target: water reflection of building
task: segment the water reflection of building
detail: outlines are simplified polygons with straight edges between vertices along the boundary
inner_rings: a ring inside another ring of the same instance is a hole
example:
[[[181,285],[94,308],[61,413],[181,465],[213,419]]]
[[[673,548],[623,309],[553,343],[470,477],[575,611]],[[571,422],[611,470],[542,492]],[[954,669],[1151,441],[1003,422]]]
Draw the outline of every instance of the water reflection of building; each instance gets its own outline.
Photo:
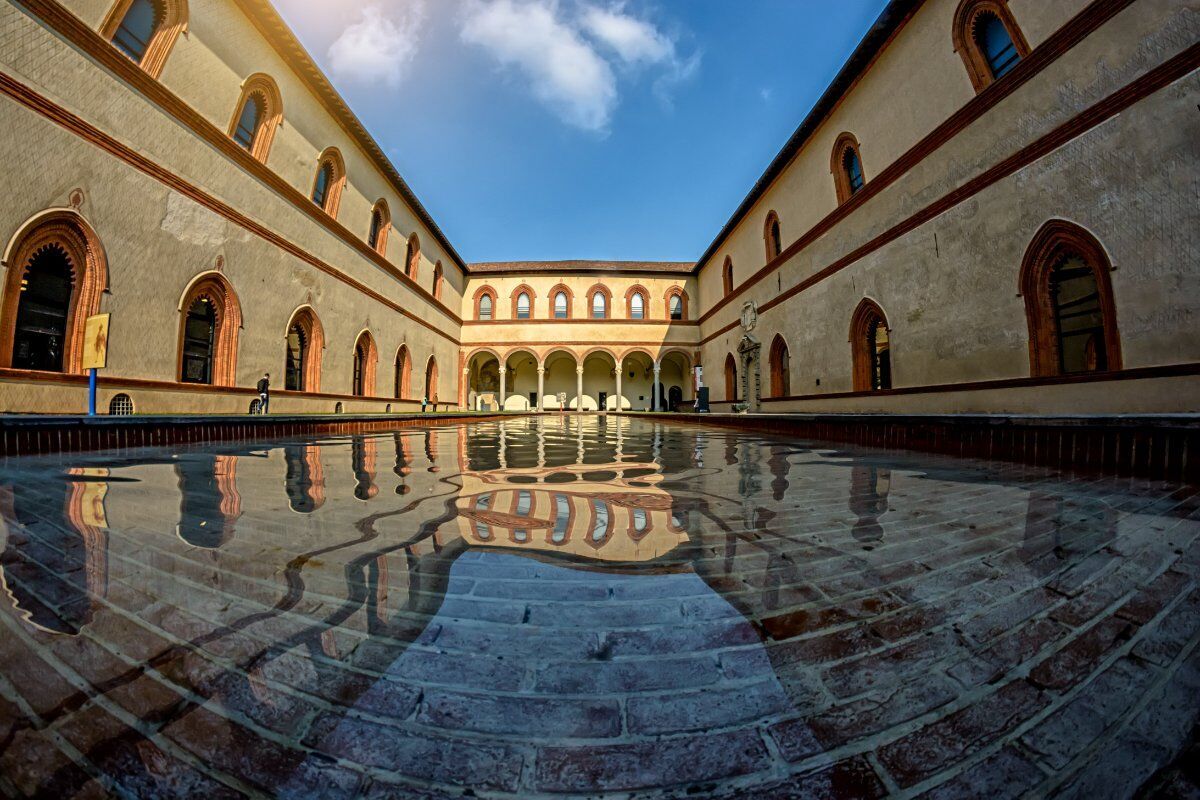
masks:
[[[876,543],[883,539],[884,531],[878,519],[888,511],[888,498],[890,493],[891,469],[856,463],[851,469],[851,483],[849,499],[849,510],[858,517],[851,530],[855,539],[864,543]]]
[[[5,545],[0,560],[0,585],[22,618],[39,630],[54,633],[74,635],[91,620],[96,600],[108,594],[108,527],[105,503],[108,487],[106,469],[70,469],[65,476],[55,475],[33,489],[29,484],[0,487],[0,513],[5,529]],[[64,525],[54,517],[56,507],[62,509]]]
[[[284,446],[285,474],[285,489],[291,509],[298,513],[311,513],[322,507],[325,501],[325,482],[319,446],[313,444],[301,445],[297,444]]]
[[[521,468],[482,473],[464,473],[456,523],[463,538],[473,545],[509,548],[612,562],[640,562],[666,555],[688,539],[673,511],[672,496],[655,485],[652,464],[628,463]]]
[[[242,512],[241,501],[236,485],[237,456],[225,455],[190,454],[176,462],[175,468],[180,494],[180,517],[177,529],[179,537],[188,544],[207,549],[216,549],[229,542],[235,535],[235,525]]]

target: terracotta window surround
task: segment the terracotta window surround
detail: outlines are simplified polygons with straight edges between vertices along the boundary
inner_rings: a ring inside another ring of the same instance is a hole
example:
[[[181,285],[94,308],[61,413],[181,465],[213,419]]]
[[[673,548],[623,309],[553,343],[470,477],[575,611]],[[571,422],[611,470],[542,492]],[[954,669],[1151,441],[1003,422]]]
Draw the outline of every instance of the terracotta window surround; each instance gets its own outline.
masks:
[[[849,200],[858,190],[853,188],[850,175],[846,167],[846,158],[848,151],[852,151],[862,173],[862,179],[864,186],[866,182],[866,173],[861,154],[861,148],[856,138],[850,132],[844,132],[837,138],[832,152],[831,163],[831,172],[834,177],[838,201],[839,205]]]
[[[515,320],[518,319],[518,302],[519,298],[522,293],[526,294],[528,298],[528,310],[529,314],[528,319],[532,319],[535,317],[534,308],[537,296],[533,289],[527,284],[522,283],[515,288],[511,294],[511,319]]]
[[[791,392],[790,383],[790,354],[786,343],[781,334],[776,334],[772,342],[769,353],[769,357],[771,388],[771,397],[778,398],[790,396]]]
[[[764,223],[764,229],[763,233],[767,262],[771,262],[781,254],[783,249],[781,227],[779,215],[772,209],[768,214]]]
[[[497,295],[496,292],[491,286],[483,286],[476,290],[473,299],[474,311],[473,316],[475,320],[496,320]],[[485,296],[490,298],[491,304],[491,316],[486,318],[481,315],[481,301]]]
[[[873,391],[873,367],[876,354],[871,351],[871,331],[877,325],[882,325],[890,334],[891,330],[885,314],[878,304],[868,298],[864,298],[859,304],[852,316],[849,339],[852,348],[853,368],[853,391]]]
[[[588,304],[588,317],[594,319],[607,319],[611,317],[611,291],[601,284],[598,284],[591,287],[587,292]],[[597,294],[601,295],[604,299],[603,306],[603,314],[600,316],[595,315],[596,303],[595,299]]]
[[[293,314],[285,331],[285,340],[293,329],[299,327],[305,343],[301,368],[304,392],[320,392],[321,367],[325,343],[323,327],[315,311],[311,306],[305,305],[297,309]]]
[[[335,147],[329,147],[320,156],[317,162],[317,169],[310,197],[317,201],[316,192],[322,171],[328,170],[329,179],[321,206],[330,217],[336,219],[339,210],[343,190],[346,183],[346,173],[345,164],[339,150]]]
[[[372,210],[367,242],[378,254],[386,257],[387,240],[391,229],[391,216],[389,207],[385,199],[379,199]]]
[[[258,103],[260,109],[252,141],[247,149],[251,156],[261,163],[266,163],[277,128],[282,120],[283,106],[280,92],[274,79],[264,73],[257,73],[247,78],[243,83],[240,97],[227,130],[229,138],[233,139],[246,103],[253,101]]]
[[[962,59],[976,93],[981,92],[995,81],[991,67],[977,39],[977,26],[982,18],[991,15],[998,19],[1005,28],[1020,58],[1024,59],[1030,54],[1030,47],[1005,0],[963,0],[956,11],[953,26],[953,39],[954,49]]]
[[[680,287],[671,287],[665,293],[664,298],[666,319],[669,321],[685,321],[689,319],[689,297],[686,291]],[[679,320],[672,320],[671,313],[672,298],[679,297],[681,302],[681,316]]]
[[[355,371],[360,379],[352,381],[351,394],[356,396],[369,397],[375,396],[376,369],[378,358],[378,354],[374,338],[368,329],[359,334],[355,344],[353,356],[355,363]]]
[[[409,238],[407,243],[404,267],[405,274],[414,281],[418,278],[421,255],[421,247],[419,238],[415,232]]]
[[[159,13],[154,29],[141,59],[138,63],[139,67],[154,79],[159,78],[170,54],[180,34],[186,31],[188,22],[188,6],[186,0],[155,0]],[[111,43],[133,3],[133,0],[117,0],[111,8],[100,26],[100,35]]]
[[[644,286],[638,284],[629,288],[626,293],[626,306],[628,319],[635,319],[634,314],[633,304],[635,296],[640,296],[642,301],[642,315],[639,319],[649,319],[649,293]]]
[[[411,391],[411,356],[406,345],[401,345],[397,351],[394,363],[395,370],[394,387],[394,397],[403,400],[409,399]]]
[[[211,385],[228,387],[236,385],[236,368],[239,334],[242,327],[242,313],[239,301],[228,279],[221,272],[207,272],[193,279],[178,307],[180,318],[177,343],[177,365],[176,374],[179,380],[183,381],[184,341],[188,311],[197,300],[204,298],[211,302],[215,315],[215,332],[213,346]]]

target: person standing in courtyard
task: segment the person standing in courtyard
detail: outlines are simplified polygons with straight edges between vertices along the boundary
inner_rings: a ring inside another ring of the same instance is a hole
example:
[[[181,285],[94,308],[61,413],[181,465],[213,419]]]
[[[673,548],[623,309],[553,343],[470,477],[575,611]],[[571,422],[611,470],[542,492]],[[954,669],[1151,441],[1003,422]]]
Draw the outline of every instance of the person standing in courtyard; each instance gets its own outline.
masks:
[[[263,377],[258,381],[257,388],[259,396],[259,414],[268,414],[269,402],[270,377],[269,373],[264,373]]]

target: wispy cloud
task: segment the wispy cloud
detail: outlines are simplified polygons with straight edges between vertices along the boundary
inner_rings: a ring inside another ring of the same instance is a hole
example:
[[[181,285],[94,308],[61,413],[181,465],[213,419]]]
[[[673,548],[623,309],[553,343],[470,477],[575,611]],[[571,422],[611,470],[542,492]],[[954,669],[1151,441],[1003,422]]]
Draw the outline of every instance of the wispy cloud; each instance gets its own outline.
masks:
[[[380,5],[374,4],[364,7],[360,19],[346,28],[328,51],[330,69],[335,76],[348,80],[364,83],[381,83],[394,88],[401,83],[419,48],[419,33],[425,19],[425,0],[412,0],[386,13]]]
[[[568,124],[587,130],[606,133],[619,100],[619,76],[630,76],[650,68],[658,72],[653,87],[656,94],[667,104],[674,87],[694,74],[701,60],[698,53],[687,59],[680,59],[674,40],[650,22],[627,13],[625,3],[603,5],[577,0],[567,5],[557,0],[468,0],[462,18],[461,37],[465,42],[485,48],[505,67],[517,69],[528,78],[534,95]]]

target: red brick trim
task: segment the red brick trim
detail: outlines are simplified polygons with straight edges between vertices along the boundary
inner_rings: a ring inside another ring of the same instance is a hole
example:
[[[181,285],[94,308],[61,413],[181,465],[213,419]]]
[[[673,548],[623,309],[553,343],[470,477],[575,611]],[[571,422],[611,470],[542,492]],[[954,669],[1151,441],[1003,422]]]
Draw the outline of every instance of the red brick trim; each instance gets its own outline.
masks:
[[[378,359],[378,352],[374,337],[369,330],[363,330],[356,339],[352,358],[357,362],[360,351],[363,355],[362,366],[362,393],[355,392],[356,388],[351,381],[351,393],[357,397],[373,398],[377,396],[376,387],[376,378]]]
[[[838,203],[843,204],[850,200],[856,192],[852,192],[849,175],[845,167],[845,158],[848,152],[852,151],[857,159],[863,175],[864,184],[858,193],[862,192],[866,187],[867,181],[867,175],[861,153],[861,148],[855,136],[849,132],[843,132],[836,140],[831,155],[831,172],[834,177]]]
[[[474,294],[473,299],[473,315],[475,320],[486,322],[490,320],[480,320],[480,304],[483,297],[486,296],[490,297],[492,308],[492,319],[489,321],[496,321],[498,313],[498,305],[497,294],[494,288],[489,285],[485,285],[478,288]]]
[[[1030,370],[1033,376],[1050,376],[1060,374],[1059,345],[1050,289],[1051,270],[1059,260],[1069,254],[1079,255],[1092,270],[1095,278],[1103,322],[1105,354],[1108,372],[1122,369],[1122,355],[1110,274],[1113,267],[1102,245],[1092,234],[1076,224],[1057,218],[1046,223],[1033,238],[1025,254],[1019,276],[1019,293],[1024,299],[1029,332]]]
[[[607,287],[602,284],[595,284],[586,292],[587,302],[587,311],[586,316],[589,320],[604,319],[611,319],[613,315],[611,291]],[[594,304],[594,295],[600,292],[605,298],[605,313],[604,317],[600,318],[595,317],[593,312]]]
[[[256,98],[261,105],[259,121],[248,153],[254,159],[265,166],[278,125],[282,122],[283,106],[282,99],[275,79],[264,73],[255,73],[247,78],[242,85],[241,95],[229,124],[227,132],[230,141],[239,151],[242,147],[232,140],[246,103]]]
[[[236,372],[239,336],[242,326],[242,313],[239,300],[229,280],[220,272],[210,271],[193,277],[179,304],[180,317],[177,342],[177,375],[182,384],[183,348],[186,320],[189,309],[198,299],[205,298],[213,305],[215,316],[215,331],[213,347],[212,386],[229,387],[236,385]]]
[[[0,319],[0,368],[11,368],[15,334],[15,328],[21,293],[21,286],[34,256],[48,248],[61,248],[70,262],[73,281],[69,304],[63,355],[63,371],[74,374],[82,373],[83,340],[87,317],[99,313],[101,297],[108,287],[108,268],[103,245],[90,224],[77,211],[66,209],[53,209],[37,214],[14,237],[6,254],[6,273]]]
[[[954,48],[962,58],[976,93],[981,92],[995,81],[985,55],[980,49],[975,34],[975,30],[981,16],[988,14],[994,15],[1005,27],[1021,59],[1028,58],[1030,48],[1008,5],[1008,0],[962,0],[955,13],[952,32]]]
[[[320,393],[320,386],[325,339],[323,327],[314,309],[309,305],[303,305],[294,312],[285,330],[285,350],[286,348],[286,339],[293,327],[299,326],[306,342],[302,367],[304,393]]]
[[[162,18],[156,27],[138,66],[152,78],[158,79],[180,34],[186,30],[188,22],[188,7],[187,0],[160,0],[162,9]],[[116,0],[100,26],[100,35],[110,43],[134,0]]]
[[[523,292],[529,296],[529,311],[530,317],[526,320],[520,320],[523,322],[528,321],[533,319],[535,315],[535,306],[537,294],[532,287],[525,283],[521,283],[512,292],[510,296],[511,304],[511,314],[510,319],[514,320],[518,320],[518,313],[517,302],[519,295]]]
[[[336,219],[339,211],[342,194],[347,178],[344,160],[338,148],[331,146],[321,153],[317,161],[317,168],[314,174],[313,187],[310,191],[310,197],[315,199],[316,183],[322,171],[328,167],[330,174],[330,178],[324,202],[320,207],[331,217]]]
[[[1166,86],[1200,67],[1200,45],[1193,45],[1074,117],[878,235],[759,306],[760,314],[770,310],[941,215],[984,190],[1042,158]],[[890,174],[886,182],[882,173],[848,202],[833,212],[786,249],[782,257],[767,265],[739,287],[735,295],[740,295],[776,270],[834,227],[870,196],[898,178],[900,174]],[[978,96],[977,100],[1010,94],[1015,84],[1008,79],[1016,70],[1004,80],[993,85],[997,88]],[[739,324],[735,319],[702,338],[701,344],[705,344],[736,328]],[[720,300],[704,313],[700,321],[705,322],[735,298],[731,296]],[[1042,51],[1040,46],[1017,70],[1033,64]],[[897,167],[895,162],[887,171]]]
[[[565,283],[560,283],[552,287],[548,294],[548,307],[547,319],[559,322],[566,321],[555,317],[555,303],[556,295],[561,292],[566,295],[567,306],[566,311],[567,313],[566,320],[570,320],[573,318],[574,298],[572,290]]]
[[[386,199],[380,198],[374,205],[369,222],[367,244],[373,248],[378,254],[386,258],[388,236],[392,227],[392,219],[390,209]],[[375,223],[377,214],[379,219],[378,231],[375,242],[370,242],[370,232]]]
[[[868,335],[873,325],[882,323],[886,330],[891,331],[885,314],[879,305],[869,298],[863,298],[851,316],[849,337],[852,353],[852,377],[854,392],[872,392],[871,372],[874,354],[870,353]]]

